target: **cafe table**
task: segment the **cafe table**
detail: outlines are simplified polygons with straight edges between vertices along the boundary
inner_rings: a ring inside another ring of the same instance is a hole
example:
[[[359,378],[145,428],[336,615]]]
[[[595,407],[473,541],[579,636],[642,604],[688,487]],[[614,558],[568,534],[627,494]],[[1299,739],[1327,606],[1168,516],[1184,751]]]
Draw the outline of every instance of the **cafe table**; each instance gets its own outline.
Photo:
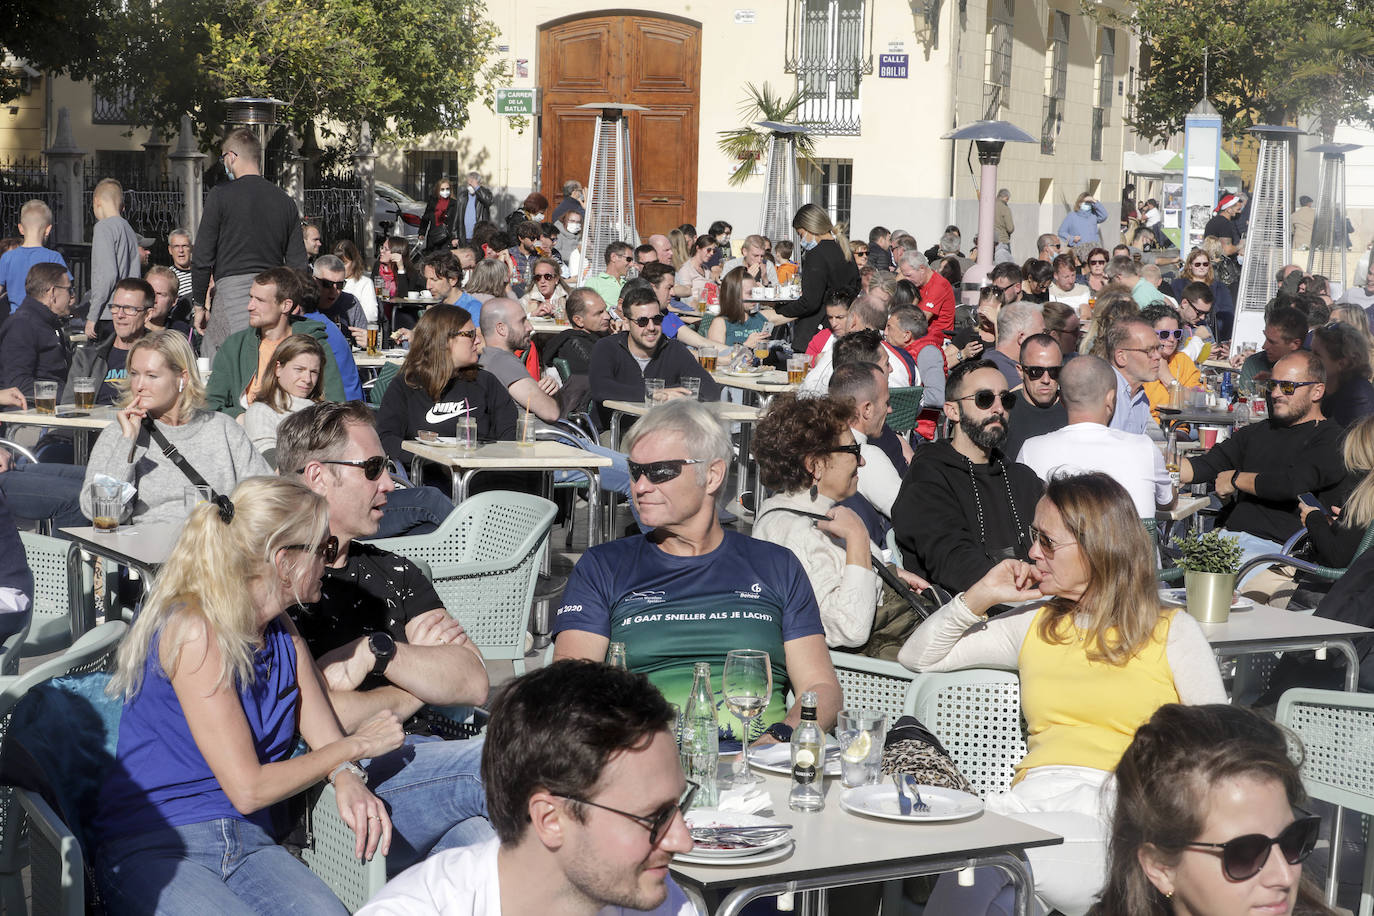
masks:
[[[986,811],[964,820],[929,823],[903,823],[860,816],[841,808],[840,797],[844,790],[838,779],[825,779],[825,808],[818,812],[791,811],[786,803],[791,779],[766,773],[761,788],[771,796],[774,819],[791,824],[795,846],[785,858],[752,865],[746,860],[730,865],[670,864],[676,882],[701,905],[709,897],[724,896],[713,912],[719,916],[732,916],[757,897],[830,888],[957,871],[972,867],[993,867],[1010,877],[1015,891],[1014,914],[1026,916],[1033,912],[1033,880],[1022,854],[1026,849],[1062,844],[1059,835]]]
[[[87,553],[137,571],[146,583],[151,578],[170,555],[183,527],[182,521],[121,525],[113,531],[100,530],[91,526],[71,527],[59,529]],[[96,622],[92,619],[77,620],[74,613],[73,622],[73,637],[78,637],[93,628]]]
[[[769,370],[762,373],[737,373],[718,369],[710,373],[712,378],[721,385],[749,392],[755,397],[773,395],[781,392],[798,390],[800,384],[792,384],[787,381],[787,372],[782,370]]]
[[[1160,408],[1161,421],[1167,430],[1185,424],[1211,426],[1235,426],[1237,417],[1231,411],[1224,409],[1217,410],[1189,408],[1177,411],[1166,408]]]
[[[100,405],[84,410],[77,410],[72,404],[58,405],[56,414],[42,414],[33,409],[0,413],[0,425],[10,424],[73,430],[75,464],[84,465],[88,463],[92,437],[116,421],[117,409],[108,405]]]
[[[1374,635],[1374,630],[1356,625],[1280,608],[1258,604],[1247,610],[1232,610],[1226,623],[1200,624],[1205,637],[1219,659],[1240,655],[1303,650],[1336,650],[1344,656],[1346,663],[1345,689],[1352,692],[1358,690],[1359,658],[1352,639]]]
[[[600,520],[600,469],[613,465],[610,458],[558,442],[538,441],[526,446],[512,441],[500,441],[481,443],[473,449],[409,440],[402,443],[402,449],[412,454],[411,477],[416,483],[422,480],[423,465],[427,462],[447,468],[451,476],[452,497],[455,504],[461,503],[467,497],[472,479],[480,473],[498,471],[532,471],[545,472],[546,476],[557,470],[584,471],[590,478],[587,492],[589,529],[589,546],[601,542],[603,530]]]

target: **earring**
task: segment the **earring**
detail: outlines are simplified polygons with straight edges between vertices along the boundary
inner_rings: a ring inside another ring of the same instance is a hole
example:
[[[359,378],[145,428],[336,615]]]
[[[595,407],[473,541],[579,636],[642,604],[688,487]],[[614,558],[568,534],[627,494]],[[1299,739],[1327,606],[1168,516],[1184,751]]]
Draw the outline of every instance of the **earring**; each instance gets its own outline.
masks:
[[[185,383],[184,380],[179,380],[178,385],[178,392],[183,392]]]

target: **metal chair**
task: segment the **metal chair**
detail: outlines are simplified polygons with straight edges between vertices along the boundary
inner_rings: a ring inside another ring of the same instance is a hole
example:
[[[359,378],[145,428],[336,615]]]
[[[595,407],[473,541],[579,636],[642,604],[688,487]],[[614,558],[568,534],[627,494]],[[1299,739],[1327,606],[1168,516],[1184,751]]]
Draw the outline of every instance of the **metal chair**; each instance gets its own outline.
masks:
[[[525,637],[540,563],[556,513],[556,505],[540,497],[507,491],[493,491],[472,496],[459,505],[438,529],[429,534],[371,541],[376,547],[428,563],[435,588],[448,613],[461,622],[486,659],[511,659],[517,674],[524,674]]]
[[[92,620],[91,597],[83,587],[83,573],[80,549],[73,542],[34,533],[20,531],[26,559],[34,577],[35,589],[32,621],[27,639],[21,651],[24,657],[50,654],[71,646],[76,627],[73,622]]]
[[[908,711],[914,682],[921,676],[894,661],[882,660],[831,649],[830,657],[842,690],[843,705],[848,708],[861,708],[878,710],[887,716],[889,724]]]
[[[1238,572],[1237,581],[1242,581],[1249,572],[1257,568],[1278,564],[1294,567],[1301,571],[1318,578],[1333,582],[1345,574],[1349,566],[1340,568],[1324,566],[1292,555],[1308,534],[1305,529],[1301,529],[1284,544],[1282,553],[1256,556],[1245,563]],[[1374,522],[1367,527],[1351,560],[1351,564],[1374,544]]]
[[[962,772],[984,797],[1010,789],[1015,767],[1027,754],[1026,731],[1020,710],[1019,679],[1015,672],[973,667],[962,671],[920,674],[915,681],[906,711],[913,714],[940,739]]]
[[[1308,796],[1337,805],[1330,843],[1332,851],[1326,891],[1327,905],[1335,905],[1344,810],[1348,809],[1366,816],[1374,815],[1374,769],[1369,765],[1374,756],[1374,695],[1307,688],[1293,688],[1283,694],[1277,707],[1276,721],[1296,734],[1306,749],[1301,774]],[[1368,846],[1366,851],[1358,916],[1369,916],[1374,910],[1374,846]]]
[[[921,403],[924,391],[924,386],[909,386],[890,389],[891,412],[887,419],[887,424],[892,430],[900,435],[908,433],[915,428],[921,409]]]

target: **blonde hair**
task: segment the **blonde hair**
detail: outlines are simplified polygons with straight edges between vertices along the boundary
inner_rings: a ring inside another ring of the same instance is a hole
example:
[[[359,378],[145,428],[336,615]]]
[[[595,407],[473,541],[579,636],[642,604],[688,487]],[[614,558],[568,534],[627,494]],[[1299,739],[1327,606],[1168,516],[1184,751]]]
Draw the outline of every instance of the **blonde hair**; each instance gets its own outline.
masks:
[[[327,501],[299,481],[275,477],[254,477],[241,482],[233,491],[231,522],[224,521],[219,505],[207,501],[193,509],[166,563],[160,569],[133,627],[120,646],[108,693],[130,699],[141,689],[149,652],[159,652],[160,669],[170,678],[178,663],[181,646],[203,626],[209,639],[213,639],[223,660],[218,683],[241,686],[254,680],[253,657],[263,644],[259,630],[259,613],[248,585],[280,576],[274,558],[285,547],[302,545],[313,552],[328,536],[329,523]],[[287,558],[288,568],[310,553],[291,550]],[[157,643],[168,638],[167,652],[161,654]]]
[[[672,266],[677,270],[691,258],[691,240],[679,229],[674,228],[668,235],[672,256]]]
[[[121,183],[113,178],[104,178],[96,185],[93,191],[93,199],[104,200],[112,205],[117,209],[123,206],[123,191]]]
[[[1357,530],[1367,528],[1374,520],[1374,416],[1365,416],[1352,425],[1345,434],[1342,447],[1343,462],[1350,472],[1364,475],[1344,503],[1338,523]]]
[[[159,353],[175,374],[187,374],[187,381],[178,398],[177,406],[184,419],[194,411],[206,406],[206,393],[204,381],[200,376],[195,357],[186,338],[176,331],[164,329],[150,332],[135,342],[126,355],[126,366],[131,366],[135,354],[143,350]],[[119,401],[119,407],[127,406],[132,400],[127,380],[122,380],[119,387],[123,389]]]
[[[826,211],[815,203],[808,203],[799,208],[792,222],[792,228],[799,230],[804,230],[816,236],[832,235],[839,246],[846,261],[853,261],[853,254],[847,236],[841,227],[834,225]]]
[[[53,224],[53,213],[47,203],[39,199],[32,199],[22,204],[19,221],[24,227],[35,230],[48,227]]]

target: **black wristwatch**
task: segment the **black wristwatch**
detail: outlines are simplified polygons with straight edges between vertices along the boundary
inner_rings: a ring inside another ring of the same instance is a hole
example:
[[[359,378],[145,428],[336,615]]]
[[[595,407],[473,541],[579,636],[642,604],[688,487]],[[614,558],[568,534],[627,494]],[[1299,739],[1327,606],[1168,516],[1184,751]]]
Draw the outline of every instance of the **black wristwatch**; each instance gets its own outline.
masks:
[[[382,675],[396,654],[396,648],[394,640],[387,632],[373,632],[368,637],[368,646],[375,659],[374,665],[371,673],[374,677]]]
[[[793,733],[793,727],[781,722],[777,722],[768,727],[764,733],[773,737],[781,743],[789,743]]]

